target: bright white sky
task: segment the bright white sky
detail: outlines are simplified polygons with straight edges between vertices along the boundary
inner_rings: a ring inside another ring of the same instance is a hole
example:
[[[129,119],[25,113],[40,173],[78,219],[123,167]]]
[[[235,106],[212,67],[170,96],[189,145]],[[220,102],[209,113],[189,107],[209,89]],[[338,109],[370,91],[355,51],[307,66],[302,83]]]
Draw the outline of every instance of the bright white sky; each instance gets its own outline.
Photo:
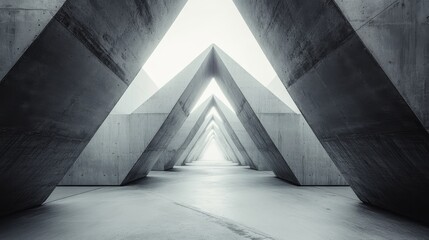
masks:
[[[228,54],[257,79],[265,85],[269,84],[276,74],[232,1],[233,0],[189,0],[179,15],[146,63],[143,68],[159,87],[160,87],[170,80],[204,50],[214,43]]]
[[[225,161],[225,158],[216,140],[214,138],[210,140],[207,147],[202,155],[202,156],[200,160],[204,161],[205,160],[212,160],[221,161]]]
[[[263,52],[232,0],[189,0],[179,15],[157,47],[143,67],[143,69],[155,83],[158,87],[162,87],[202,52],[212,44],[216,44],[266,87],[273,81],[279,81],[275,72]],[[213,94],[218,96],[226,105],[232,109],[219,87],[215,84],[211,84],[208,89],[210,96],[203,95],[198,105]],[[286,102],[292,109],[296,108],[293,102]],[[283,94],[289,95],[284,87]]]
[[[210,97],[214,95],[215,96],[224,103],[227,107],[231,109],[231,111],[235,112],[234,108],[232,106],[223,92],[220,88],[215,79],[213,78],[199,99],[194,107],[191,111],[192,112],[202,104]]]

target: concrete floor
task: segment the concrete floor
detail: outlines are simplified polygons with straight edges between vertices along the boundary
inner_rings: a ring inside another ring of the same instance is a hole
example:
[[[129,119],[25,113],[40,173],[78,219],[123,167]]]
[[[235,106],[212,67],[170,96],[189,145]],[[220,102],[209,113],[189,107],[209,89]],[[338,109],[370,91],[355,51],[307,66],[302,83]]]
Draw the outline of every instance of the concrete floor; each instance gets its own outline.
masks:
[[[4,219],[0,223],[0,239],[229,239],[390,239],[429,239],[429,228],[382,211],[361,204],[349,187],[296,187],[276,178],[269,172],[259,172],[236,166],[184,166],[165,172],[153,172],[145,179],[125,187],[58,187],[42,207],[22,212]]]

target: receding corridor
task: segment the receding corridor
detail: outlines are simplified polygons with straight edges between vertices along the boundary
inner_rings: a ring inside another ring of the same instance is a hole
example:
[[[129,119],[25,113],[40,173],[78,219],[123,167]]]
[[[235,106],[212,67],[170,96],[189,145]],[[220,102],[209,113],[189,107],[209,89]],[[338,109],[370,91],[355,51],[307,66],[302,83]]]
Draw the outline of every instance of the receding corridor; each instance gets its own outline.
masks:
[[[380,210],[366,206],[360,202],[349,187],[299,187],[288,184],[277,178],[270,172],[253,171],[246,167],[234,166],[208,166],[189,166],[177,167],[170,171],[152,171],[147,178],[123,187],[58,187],[42,207],[16,214],[1,223],[0,232],[0,239],[423,239],[429,236],[429,229],[423,226]]]

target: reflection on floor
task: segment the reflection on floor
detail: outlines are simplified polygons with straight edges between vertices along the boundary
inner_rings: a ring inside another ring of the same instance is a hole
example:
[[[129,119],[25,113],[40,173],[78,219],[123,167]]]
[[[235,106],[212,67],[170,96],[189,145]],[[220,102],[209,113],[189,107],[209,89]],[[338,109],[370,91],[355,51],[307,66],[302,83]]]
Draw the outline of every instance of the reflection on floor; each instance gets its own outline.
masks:
[[[185,166],[166,172],[153,172],[145,179],[126,187],[58,187],[44,206],[17,214],[3,220],[0,224],[0,239],[295,239],[423,239],[429,236],[429,228],[382,211],[362,205],[348,187],[297,187],[275,178],[270,172],[260,172],[237,166]]]

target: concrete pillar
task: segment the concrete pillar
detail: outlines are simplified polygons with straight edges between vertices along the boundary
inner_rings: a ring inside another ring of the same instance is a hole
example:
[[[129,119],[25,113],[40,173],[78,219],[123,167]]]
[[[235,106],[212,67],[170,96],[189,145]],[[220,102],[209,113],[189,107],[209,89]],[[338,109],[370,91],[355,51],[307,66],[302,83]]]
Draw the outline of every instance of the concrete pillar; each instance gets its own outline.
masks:
[[[215,61],[217,68],[219,83],[225,91],[227,96],[233,99],[238,116],[248,132],[253,138],[257,146],[263,149],[261,152],[266,152],[266,158],[274,172],[277,176],[298,185],[348,185],[314,134],[301,115],[296,113],[292,110],[248,73],[238,64],[220,49],[215,47]]]
[[[100,1],[69,0],[65,2],[61,8],[32,42],[3,78],[0,87],[0,186],[1,192],[0,215],[42,204],[77,158],[133,79],[179,12],[186,1],[156,1],[152,2],[127,0],[123,1]]]
[[[352,12],[340,11],[351,6],[351,1],[247,1],[235,0],[236,5],[280,78],[310,126],[328,153],[359,198],[364,202],[425,222],[429,221],[428,199],[427,188],[429,184],[429,137],[425,129],[426,121],[426,88],[422,88],[427,80],[427,56],[427,18],[428,10],[426,1],[400,1],[391,6],[378,5],[384,1],[365,1],[370,10],[376,6],[382,6],[378,15],[373,15],[358,28],[359,24],[350,24],[346,17],[352,19]],[[353,10],[356,17],[365,12]]]
[[[249,163],[249,167],[256,170],[265,171],[271,170],[268,164],[266,159],[263,158],[263,154],[260,152],[252,139],[247,132],[243,125],[234,112],[233,112],[221,101],[215,98],[217,107],[219,108],[219,112],[224,121],[228,121],[232,129],[233,129],[251,161]]]

